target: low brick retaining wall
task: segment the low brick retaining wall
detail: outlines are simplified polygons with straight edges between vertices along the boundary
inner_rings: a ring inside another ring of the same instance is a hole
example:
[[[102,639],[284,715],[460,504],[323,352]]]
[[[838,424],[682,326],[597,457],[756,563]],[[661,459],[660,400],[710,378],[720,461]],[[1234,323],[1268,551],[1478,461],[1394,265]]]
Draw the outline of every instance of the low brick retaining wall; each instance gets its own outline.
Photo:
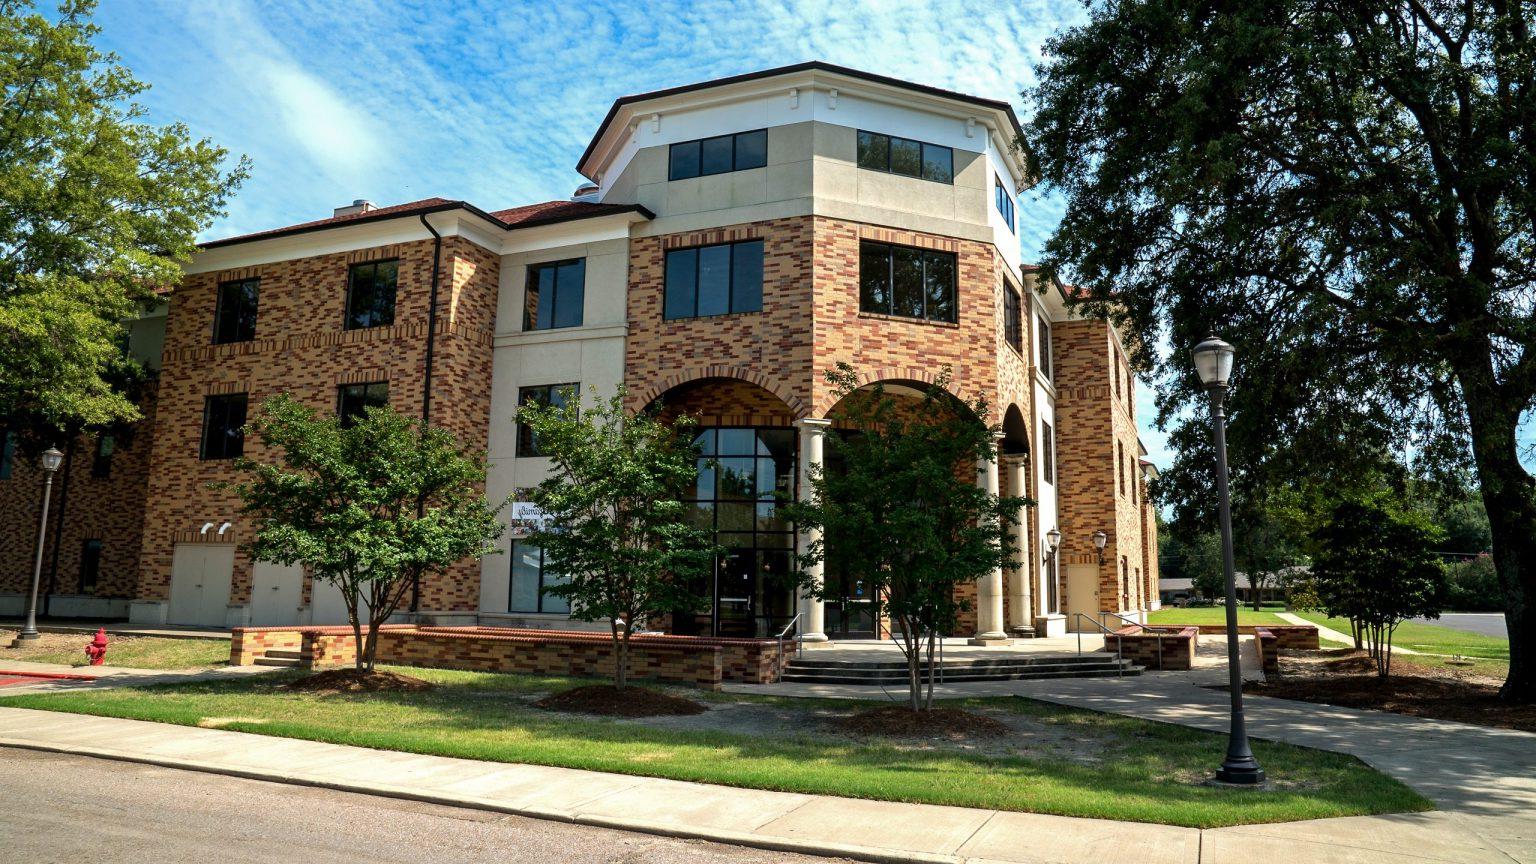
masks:
[[[1118,650],[1121,656],[1151,670],[1184,671],[1192,669],[1199,629],[1193,626],[1171,627],[1148,627],[1141,625],[1129,625],[1105,636],[1105,650],[1112,653]]]
[[[1256,630],[1263,629],[1272,634],[1278,647],[1283,650],[1315,650],[1320,648],[1320,639],[1317,627],[1312,625],[1239,625],[1237,629],[1240,635],[1256,635]],[[1198,625],[1199,633],[1207,635],[1225,635],[1226,631],[1225,625]]]
[[[1280,676],[1279,657],[1279,637],[1265,626],[1254,627],[1255,642],[1261,668],[1267,680],[1275,680]]]
[[[611,637],[604,633],[483,627],[421,627],[413,625],[387,625],[381,629],[376,661],[387,664],[530,674],[606,677],[612,675],[613,649]],[[765,683],[776,680],[779,658],[776,640],[715,639],[639,634],[631,639],[629,673],[634,677],[718,689],[723,681]],[[355,662],[357,646],[351,627],[236,628],[232,630],[231,663],[249,665],[270,650],[299,651],[302,665],[310,668],[345,665]]]

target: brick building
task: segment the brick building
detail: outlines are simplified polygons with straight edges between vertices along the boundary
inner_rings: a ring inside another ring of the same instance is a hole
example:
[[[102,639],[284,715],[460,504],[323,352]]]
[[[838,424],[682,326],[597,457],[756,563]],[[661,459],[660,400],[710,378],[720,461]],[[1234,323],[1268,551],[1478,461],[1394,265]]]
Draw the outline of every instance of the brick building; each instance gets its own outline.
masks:
[[[859,588],[826,573],[837,600],[796,599],[774,581],[798,539],[773,507],[775,493],[797,494],[841,413],[825,372],[845,361],[868,383],[910,399],[948,366],[956,396],[984,396],[1001,433],[998,461],[977,466],[977,483],[1036,500],[1018,531],[1018,569],[997,572],[966,592],[974,604],[964,630],[985,642],[1088,626],[1071,613],[1141,615],[1157,605],[1156,538],[1133,407],[1135,382],[1121,337],[1106,323],[1073,317],[1060,285],[1043,283],[1020,258],[1015,207],[1027,173],[1012,143],[1021,132],[1009,105],[814,62],[616,100],[576,167],[587,180],[572,199],[496,211],[438,198],[378,209],[360,200],[319,221],[204,244],[164,306],[131,325],[131,347],[157,374],[142,423],[102,457],[95,437],[75,442],[67,469],[71,489],[44,554],[55,614],[126,616],[138,621],[220,625],[337,622],[342,614],[338,593],[295,569],[248,561],[239,548],[251,531],[231,498],[208,484],[231,477],[229,456],[262,454],[238,429],[262,399],[283,391],[321,409],[345,412],[375,402],[427,416],[488,453],[487,494],[497,501],[541,480],[549,466],[512,417],[527,399],[602,399],[624,383],[634,409],[654,404],[699,415],[704,463],[693,511],[727,550],[704,592],[708,611],[669,622],[677,632],[726,635],[773,634],[799,611],[810,639],[874,635]],[[557,577],[514,529],[494,554],[423,585],[411,608],[424,621],[569,627],[565,608],[540,588]],[[0,485],[0,611],[15,611],[30,568],[39,486],[36,468],[8,455]]]

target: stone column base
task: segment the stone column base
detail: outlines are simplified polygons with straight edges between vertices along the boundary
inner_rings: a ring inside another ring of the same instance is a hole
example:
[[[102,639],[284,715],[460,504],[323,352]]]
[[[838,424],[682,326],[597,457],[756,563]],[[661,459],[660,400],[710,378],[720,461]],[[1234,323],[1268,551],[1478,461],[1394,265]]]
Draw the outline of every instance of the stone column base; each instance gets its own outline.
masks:
[[[1017,625],[1009,628],[1009,634],[1012,638],[1019,639],[1024,639],[1035,638],[1037,634],[1034,627],[1025,625]]]
[[[1067,635],[1067,620],[1065,615],[1053,614],[1036,617],[1034,630],[1038,636],[1054,637]]]
[[[1006,634],[998,633],[983,633],[972,637],[967,643],[972,646],[995,647],[1001,647],[1011,645],[1012,641]]]

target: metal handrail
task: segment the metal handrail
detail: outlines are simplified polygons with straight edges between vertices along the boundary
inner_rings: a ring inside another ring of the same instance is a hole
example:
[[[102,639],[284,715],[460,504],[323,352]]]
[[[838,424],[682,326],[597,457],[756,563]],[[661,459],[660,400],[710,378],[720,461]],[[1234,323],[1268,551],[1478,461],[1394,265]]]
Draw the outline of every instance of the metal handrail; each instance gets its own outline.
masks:
[[[1080,628],[1081,622],[1085,620],[1101,630],[1106,636],[1115,635],[1112,631],[1105,627],[1101,621],[1092,618],[1081,612],[1075,612],[1074,618]],[[1123,677],[1124,672],[1123,643],[1118,638],[1116,642],[1117,664],[1117,676]],[[1081,629],[1077,629],[1077,649],[1079,656],[1082,654]]]
[[[1139,627],[1145,632],[1151,632],[1157,639],[1158,671],[1163,671],[1163,646],[1162,641],[1164,632],[1173,628],[1162,628],[1137,621],[1115,612],[1106,612],[1102,611],[1099,613],[1101,620],[1104,615],[1110,615],[1125,623]]]
[[[782,679],[786,662],[784,647],[785,636],[792,630],[796,630],[797,658],[803,655],[803,636],[796,628],[803,613],[797,612],[788,624],[777,634],[778,648],[778,677]]]

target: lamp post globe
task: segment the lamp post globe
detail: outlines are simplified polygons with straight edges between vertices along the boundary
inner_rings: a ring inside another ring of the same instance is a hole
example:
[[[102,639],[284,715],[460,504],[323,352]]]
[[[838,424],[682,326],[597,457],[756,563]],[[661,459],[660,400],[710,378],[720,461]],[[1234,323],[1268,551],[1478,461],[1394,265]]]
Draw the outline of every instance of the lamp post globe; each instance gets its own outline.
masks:
[[[1209,397],[1216,464],[1216,479],[1225,586],[1225,612],[1229,667],[1230,722],[1227,755],[1215,775],[1218,782],[1242,785],[1257,785],[1265,781],[1265,773],[1253,755],[1247,735],[1242,695],[1242,675],[1238,637],[1234,555],[1225,431],[1224,401],[1234,363],[1235,347],[1213,335],[1196,345],[1192,353],[1194,367]]]
[[[62,463],[64,456],[57,448],[51,447],[41,455],[41,465],[44,475],[44,488],[34,563],[34,571],[26,609],[25,623],[13,641],[12,648],[39,639],[39,633],[36,626],[36,612],[47,526],[51,489],[54,475]]]

